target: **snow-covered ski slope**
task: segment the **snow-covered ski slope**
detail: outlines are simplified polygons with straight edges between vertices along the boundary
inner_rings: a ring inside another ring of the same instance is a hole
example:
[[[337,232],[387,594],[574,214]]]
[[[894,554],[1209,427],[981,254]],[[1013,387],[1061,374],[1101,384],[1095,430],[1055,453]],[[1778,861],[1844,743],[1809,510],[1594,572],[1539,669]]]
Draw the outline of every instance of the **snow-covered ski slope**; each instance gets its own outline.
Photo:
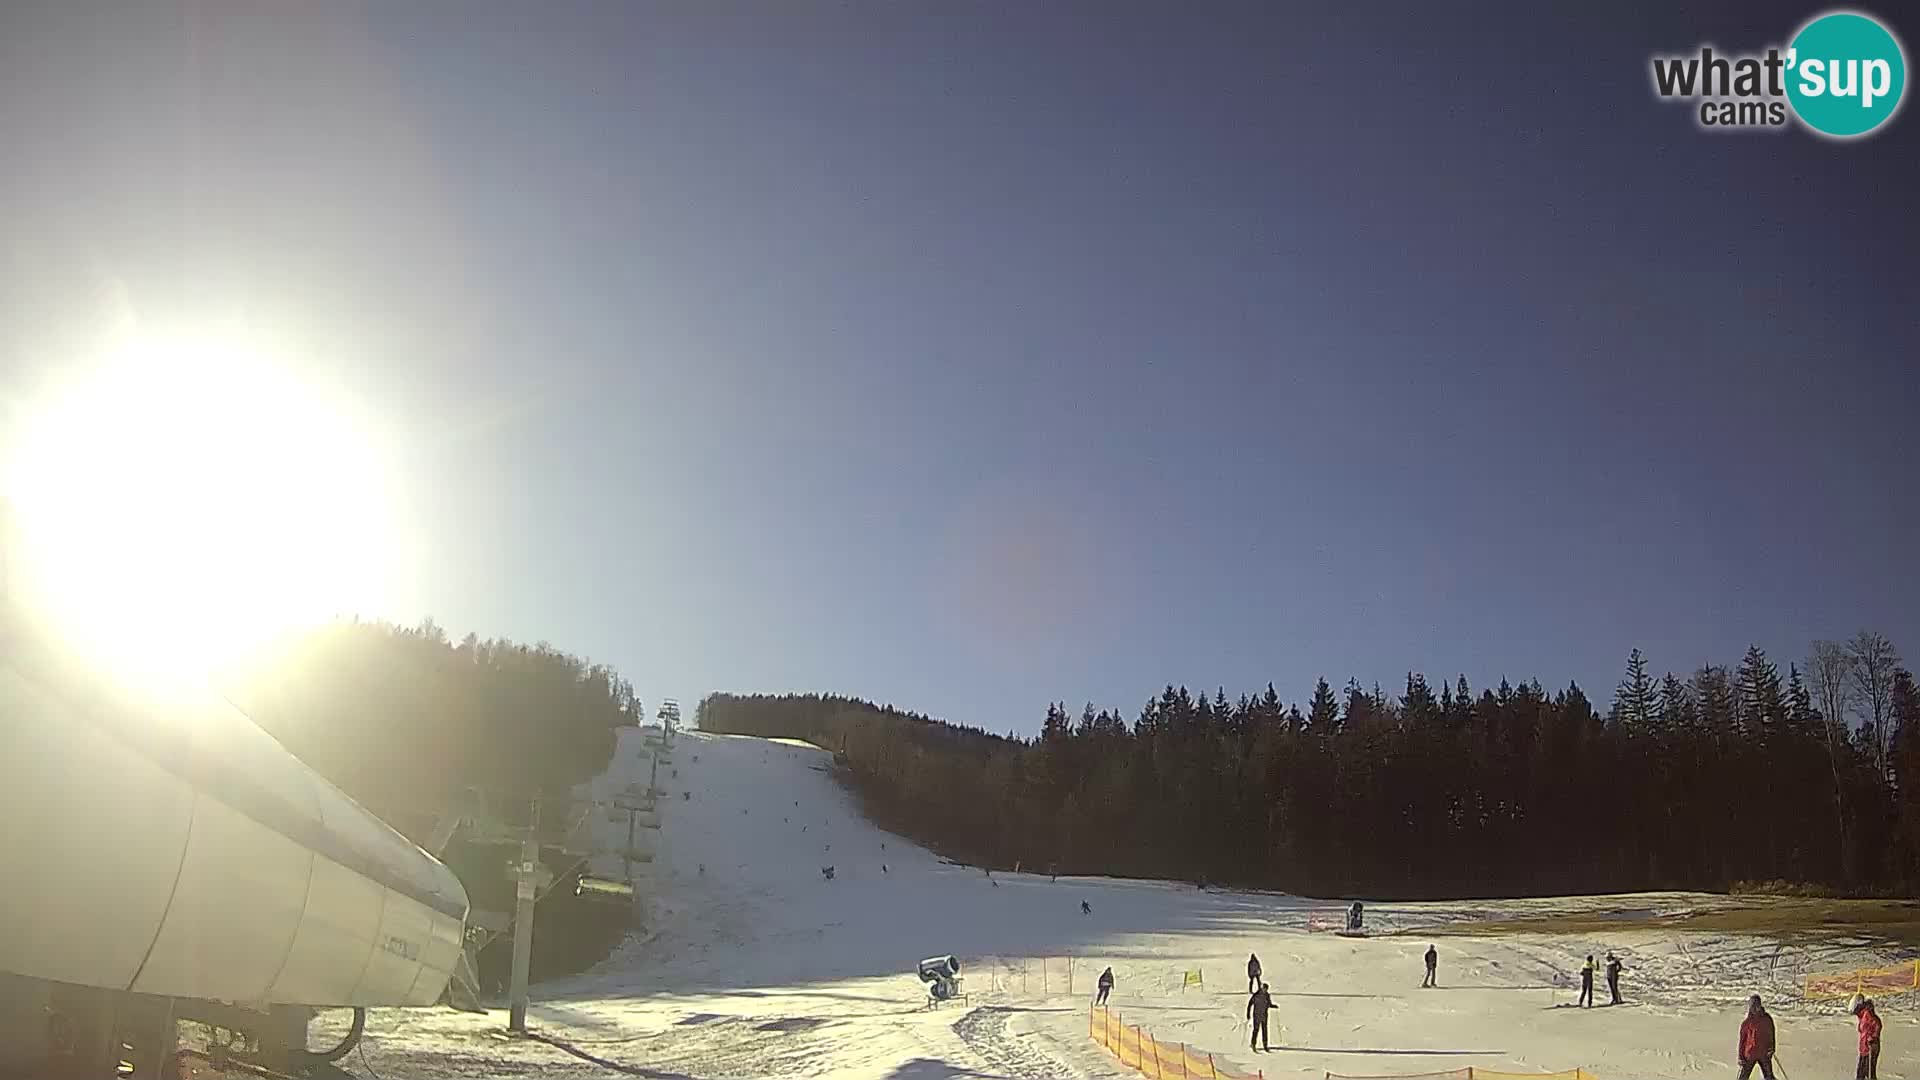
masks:
[[[1458,932],[1477,921],[1580,912],[1664,911],[1725,902],[1708,896],[1673,895],[1367,906],[1368,939],[1334,936],[1344,903],[1161,883],[994,873],[953,865],[868,823],[830,775],[830,755],[802,743],[689,733],[679,736],[665,786],[663,856],[653,865],[648,930],[588,975],[536,985],[531,1025],[554,1042],[506,1040],[503,1013],[481,1018],[443,1011],[379,1011],[369,1027],[367,1062],[384,1077],[614,1076],[678,1077],[1029,1078],[1130,1076],[1086,1039],[1087,1008],[1099,970],[1110,965],[1118,978],[1112,1005],[1160,1038],[1210,1049],[1238,1070],[1274,1077],[1403,1074],[1468,1066],[1529,1071],[1584,1067],[1606,1079],[1727,1075],[1745,995],[1762,992],[1778,1019],[1783,1061],[1794,1078],[1843,1075],[1853,1066],[1851,1025],[1836,1006],[1802,1004],[1792,991],[1810,962],[1819,970],[1875,959],[1867,947],[1820,953],[1752,936],[1635,930],[1604,937],[1549,935],[1471,936]],[[1626,961],[1625,1007],[1571,1009],[1580,961],[1612,948]],[[1259,953],[1276,1002],[1272,1053],[1249,1052],[1243,1027],[1248,953]],[[1887,1002],[1882,1077],[1920,1077],[1920,1026],[1899,1000]],[[928,1009],[913,963],[944,952],[961,956],[969,1001]],[[1440,951],[1440,989],[1421,990],[1421,955],[1431,941]],[[644,762],[622,755],[610,782],[645,781]],[[1202,971],[1204,987],[1182,988],[1187,970]]]

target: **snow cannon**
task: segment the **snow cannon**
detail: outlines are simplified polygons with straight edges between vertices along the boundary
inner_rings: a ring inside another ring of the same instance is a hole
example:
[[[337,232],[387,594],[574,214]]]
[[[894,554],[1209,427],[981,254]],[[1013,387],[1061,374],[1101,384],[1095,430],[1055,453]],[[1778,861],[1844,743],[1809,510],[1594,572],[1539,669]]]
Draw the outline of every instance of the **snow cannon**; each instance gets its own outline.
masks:
[[[960,993],[960,963],[954,955],[929,957],[919,962],[916,972],[926,985],[931,1001],[942,1001],[951,999]]]

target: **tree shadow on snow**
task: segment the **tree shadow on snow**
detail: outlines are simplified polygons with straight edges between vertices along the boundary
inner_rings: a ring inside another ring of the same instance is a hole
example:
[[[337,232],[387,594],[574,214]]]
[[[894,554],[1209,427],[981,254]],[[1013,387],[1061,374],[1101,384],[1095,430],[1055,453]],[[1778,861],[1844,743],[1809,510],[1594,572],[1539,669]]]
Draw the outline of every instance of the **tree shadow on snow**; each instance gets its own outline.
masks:
[[[959,1068],[941,1060],[926,1058],[915,1058],[904,1063],[886,1075],[886,1080],[954,1080],[958,1078],[971,1078],[975,1080],[1015,1080],[1011,1077]]]
[[[1567,987],[1550,984],[1518,985],[1488,985],[1457,984],[1424,988],[1434,990],[1512,991],[1568,989]]]
[[[698,1080],[687,1074],[670,1072],[621,1063],[595,1055],[554,1037],[537,1032],[529,1032],[526,1037],[531,1040],[541,1042],[581,1060],[611,1071],[631,1076],[641,1077],[645,1080]]]
[[[768,1032],[802,1032],[829,1025],[832,1021],[826,1019],[809,1017],[789,1017],[760,1023],[753,1028],[757,1031]]]
[[[621,1030],[624,1026],[617,1020],[595,1015],[576,1007],[581,1003],[577,1000],[570,1003],[566,1001],[544,1001],[533,1003],[529,1009],[530,1014],[538,1019],[596,1031],[610,1031]]]
[[[775,991],[743,988],[724,991],[729,996],[761,999],[770,998],[788,999],[802,997],[822,998],[839,1000],[872,1002],[897,1005],[903,998],[827,991],[808,988],[783,989]],[[633,996],[630,990],[593,997],[577,997],[569,1000],[594,1000],[629,1001]]]

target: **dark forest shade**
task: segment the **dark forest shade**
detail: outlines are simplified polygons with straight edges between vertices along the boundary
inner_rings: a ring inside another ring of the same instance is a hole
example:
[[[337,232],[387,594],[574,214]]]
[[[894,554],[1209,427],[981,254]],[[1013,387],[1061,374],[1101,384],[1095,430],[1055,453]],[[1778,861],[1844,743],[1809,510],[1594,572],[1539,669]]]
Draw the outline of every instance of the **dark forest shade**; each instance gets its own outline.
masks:
[[[411,628],[376,622],[338,622],[313,631],[286,645],[235,698],[261,727],[351,796],[406,831],[446,806],[461,789],[475,786],[501,798],[559,793],[602,772],[613,755],[616,728],[639,723],[641,710],[630,685],[615,672],[542,643],[530,646],[501,639],[451,641],[430,621]]]
[[[1637,649],[1605,718],[1576,684],[1550,695],[1534,680],[1473,694],[1463,677],[1434,693],[1424,676],[1412,673],[1398,698],[1350,681],[1339,695],[1321,679],[1306,712],[1284,703],[1273,687],[1235,701],[1169,686],[1129,724],[1114,711],[1050,706],[1038,739],[1002,737],[841,696],[710,696],[699,706],[698,723],[706,731],[808,739],[837,753],[845,777],[876,822],[955,858],[993,866],[1203,881],[1325,895],[1413,898],[1726,888],[1741,882],[1789,881],[1857,891],[1885,891],[1920,884],[1920,698],[1904,669],[1891,678],[1886,732],[1824,721],[1795,665],[1785,683],[1763,652],[1752,648],[1736,670],[1708,665],[1689,678],[1651,678]],[[1875,752],[1883,737],[1891,749],[1882,768]]]
[[[285,645],[235,696],[256,722],[322,775],[418,842],[464,789],[480,787],[509,819],[537,793],[553,800],[605,770],[616,746],[616,728],[639,723],[642,709],[630,685],[615,672],[549,646],[469,637],[455,644],[431,621],[411,628],[376,622],[342,622],[319,628]],[[577,862],[549,848],[546,865],[565,880],[536,908],[534,980],[579,972],[608,956],[633,927],[632,908],[574,896]],[[473,843],[463,831],[439,854],[460,879],[475,910],[512,911],[514,887],[503,866],[515,848]],[[505,986],[511,958],[511,936],[497,939],[477,956],[479,976],[488,989]]]

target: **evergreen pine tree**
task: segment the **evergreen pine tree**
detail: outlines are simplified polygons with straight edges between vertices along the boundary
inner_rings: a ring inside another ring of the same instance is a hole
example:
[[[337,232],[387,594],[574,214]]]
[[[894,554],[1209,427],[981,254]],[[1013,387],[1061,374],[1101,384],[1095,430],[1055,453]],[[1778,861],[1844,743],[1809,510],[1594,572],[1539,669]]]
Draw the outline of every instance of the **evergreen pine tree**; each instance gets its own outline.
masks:
[[[1339,704],[1327,681],[1322,677],[1317,680],[1310,704],[1307,719],[1307,729],[1319,735],[1330,736],[1338,732],[1340,720]]]
[[[1785,701],[1787,730],[1794,739],[1818,739],[1818,715],[1812,703],[1810,693],[1804,682],[1796,663],[1790,663],[1790,672],[1787,684]]]
[[[1760,747],[1768,747],[1779,730],[1784,726],[1785,708],[1778,670],[1757,645],[1751,645],[1743,659],[1736,677],[1739,722],[1742,732]]]
[[[1437,703],[1423,674],[1409,672],[1407,676],[1406,692],[1402,702],[1402,720],[1410,729],[1418,730],[1432,725],[1440,715]]]
[[[1657,724],[1662,734],[1671,737],[1691,730],[1695,724],[1694,699],[1688,686],[1669,671],[1661,680],[1656,707]]]
[[[1649,677],[1644,656],[1638,648],[1633,648],[1629,654],[1626,674],[1617,687],[1610,718],[1626,725],[1629,731],[1646,732],[1654,713],[1656,692]]]

